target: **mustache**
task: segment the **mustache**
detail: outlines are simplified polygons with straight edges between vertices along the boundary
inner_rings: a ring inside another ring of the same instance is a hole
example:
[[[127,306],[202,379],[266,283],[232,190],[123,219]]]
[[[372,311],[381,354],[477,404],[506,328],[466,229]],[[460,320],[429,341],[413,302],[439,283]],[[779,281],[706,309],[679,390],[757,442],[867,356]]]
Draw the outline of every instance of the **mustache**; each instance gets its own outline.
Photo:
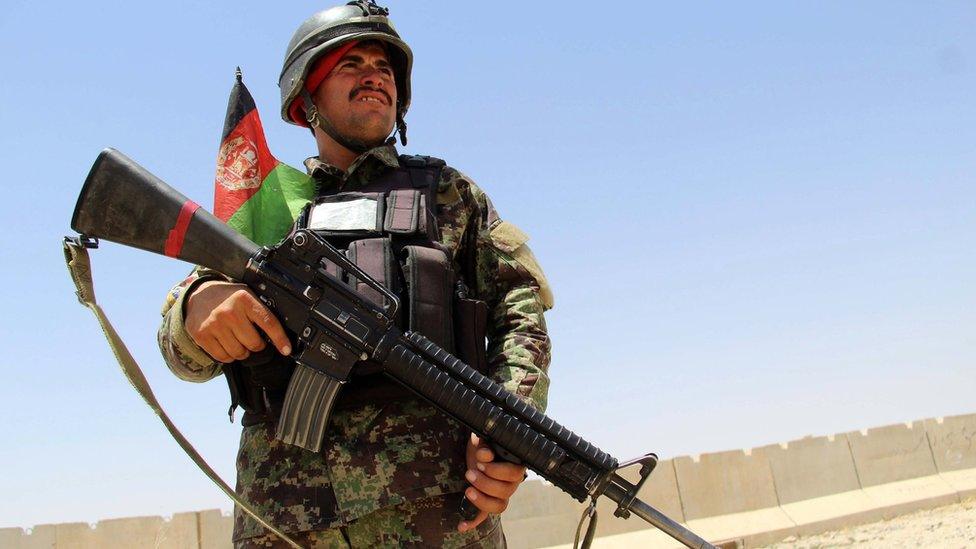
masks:
[[[385,97],[388,103],[388,104],[392,104],[392,99],[388,92],[380,88],[373,88],[364,86],[355,89],[350,92],[349,99],[351,101],[357,97],[361,92],[367,91],[379,93]]]

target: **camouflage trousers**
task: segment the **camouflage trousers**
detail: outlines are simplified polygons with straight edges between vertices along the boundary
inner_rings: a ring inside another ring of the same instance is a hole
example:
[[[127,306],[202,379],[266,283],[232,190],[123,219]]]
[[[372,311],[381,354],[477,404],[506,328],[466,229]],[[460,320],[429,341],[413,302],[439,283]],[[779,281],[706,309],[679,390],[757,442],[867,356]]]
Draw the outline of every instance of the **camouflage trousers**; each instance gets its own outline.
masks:
[[[323,549],[341,548],[346,549],[370,548],[431,547],[483,549],[505,549],[506,543],[499,516],[492,515],[474,530],[463,533],[457,532],[458,516],[461,494],[450,494],[421,499],[373,512],[345,526],[324,530],[297,533],[293,536],[299,544],[306,548]],[[235,545],[235,549],[278,548],[286,549],[290,546],[272,534],[239,540]]]

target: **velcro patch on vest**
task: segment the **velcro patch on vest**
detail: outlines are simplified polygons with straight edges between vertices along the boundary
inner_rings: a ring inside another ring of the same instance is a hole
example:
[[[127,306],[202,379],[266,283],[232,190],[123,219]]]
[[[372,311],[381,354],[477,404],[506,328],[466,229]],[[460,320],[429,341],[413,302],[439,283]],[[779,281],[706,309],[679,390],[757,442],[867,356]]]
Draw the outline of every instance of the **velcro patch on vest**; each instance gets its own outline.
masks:
[[[502,220],[491,229],[490,236],[493,246],[497,249],[508,254],[532,276],[539,288],[539,295],[542,303],[546,309],[551,309],[554,304],[554,297],[550,286],[537,260],[527,244],[529,237],[515,225]]]
[[[309,215],[308,228],[315,230],[332,231],[349,231],[376,232],[383,226],[379,224],[381,214],[381,203],[378,196],[372,195],[360,195],[336,200],[319,201],[312,206]]]

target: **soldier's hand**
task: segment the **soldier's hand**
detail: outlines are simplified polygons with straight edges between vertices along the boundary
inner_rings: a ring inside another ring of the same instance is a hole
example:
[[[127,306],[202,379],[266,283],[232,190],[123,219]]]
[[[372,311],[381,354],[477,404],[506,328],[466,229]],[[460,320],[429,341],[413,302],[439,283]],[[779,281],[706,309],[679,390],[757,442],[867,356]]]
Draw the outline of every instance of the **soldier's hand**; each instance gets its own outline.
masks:
[[[265,333],[281,354],[289,355],[291,351],[290,342],[281,324],[271,311],[243,284],[220,281],[207,281],[199,285],[187,299],[184,322],[187,332],[200,347],[218,362],[226,363],[247,358],[253,352],[261,351],[267,344],[257,329]]]
[[[466,478],[471,485],[465,490],[465,497],[479,509],[479,513],[474,520],[459,523],[458,530],[464,532],[475,528],[487,518],[489,514],[500,514],[507,508],[509,500],[525,477],[526,467],[503,461],[495,461],[494,452],[476,435],[472,433],[466,450],[467,467]]]

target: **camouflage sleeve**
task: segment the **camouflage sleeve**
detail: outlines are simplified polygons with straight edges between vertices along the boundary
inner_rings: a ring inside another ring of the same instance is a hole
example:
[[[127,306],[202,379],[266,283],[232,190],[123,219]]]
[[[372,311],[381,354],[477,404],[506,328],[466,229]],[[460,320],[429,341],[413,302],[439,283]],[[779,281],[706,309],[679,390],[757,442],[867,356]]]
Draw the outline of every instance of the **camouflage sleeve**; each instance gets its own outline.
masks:
[[[476,292],[489,306],[487,358],[491,377],[539,410],[546,409],[549,384],[548,369],[551,357],[551,344],[546,327],[544,311],[553,307],[553,296],[543,273],[527,244],[528,237],[514,225],[500,219],[487,196],[473,183],[468,182],[474,211],[467,229],[473,232],[473,245],[476,262]]]
[[[195,343],[185,329],[184,318],[185,298],[200,284],[208,280],[225,279],[224,275],[198,267],[183,281],[177,285],[168,293],[161,312],[163,319],[157,335],[159,346],[165,362],[174,374],[182,380],[197,382],[207,381],[221,374],[220,364]]]

